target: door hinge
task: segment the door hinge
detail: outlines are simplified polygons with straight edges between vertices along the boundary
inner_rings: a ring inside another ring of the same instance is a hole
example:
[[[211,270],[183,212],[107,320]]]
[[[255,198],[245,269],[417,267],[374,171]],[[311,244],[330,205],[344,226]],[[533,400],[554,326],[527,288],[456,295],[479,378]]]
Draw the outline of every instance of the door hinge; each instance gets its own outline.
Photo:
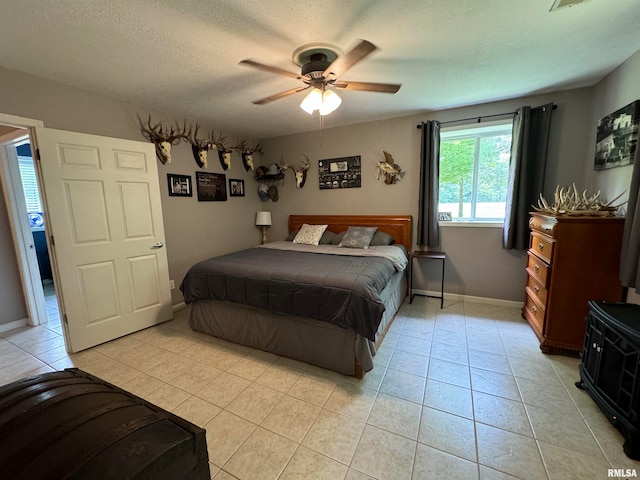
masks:
[[[39,162],[41,159],[41,157],[39,148],[37,148],[35,152],[36,154],[36,158]]]
[[[63,319],[65,324],[68,325],[68,321],[67,316],[66,314],[63,314]]]
[[[55,246],[54,236],[52,235],[50,235],[50,242],[52,246]]]

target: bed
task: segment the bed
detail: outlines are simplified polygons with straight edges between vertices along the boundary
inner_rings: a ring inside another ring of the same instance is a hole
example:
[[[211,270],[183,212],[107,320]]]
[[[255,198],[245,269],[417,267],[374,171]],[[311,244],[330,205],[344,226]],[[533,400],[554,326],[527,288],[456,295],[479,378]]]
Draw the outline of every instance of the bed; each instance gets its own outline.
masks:
[[[333,245],[313,247],[280,241],[199,262],[190,269],[180,287],[187,303],[191,305],[189,324],[193,330],[360,378],[373,367],[373,356],[407,294],[406,258],[411,248],[412,216],[291,215],[288,220],[288,232],[294,232],[304,225],[328,225],[327,231],[337,234],[351,227],[377,227],[377,231],[394,237],[395,245],[372,247],[366,250],[337,247]],[[259,278],[259,270],[267,270],[266,279]],[[311,279],[311,271],[319,276],[319,280]]]

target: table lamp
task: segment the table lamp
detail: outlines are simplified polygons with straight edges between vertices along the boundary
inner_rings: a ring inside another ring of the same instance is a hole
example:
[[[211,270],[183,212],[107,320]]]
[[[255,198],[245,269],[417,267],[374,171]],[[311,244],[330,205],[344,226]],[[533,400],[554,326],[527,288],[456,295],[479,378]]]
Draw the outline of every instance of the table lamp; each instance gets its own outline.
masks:
[[[262,234],[262,238],[261,243],[263,244],[267,243],[266,232],[267,228],[272,225],[271,212],[263,211],[256,212],[255,225],[261,228]]]

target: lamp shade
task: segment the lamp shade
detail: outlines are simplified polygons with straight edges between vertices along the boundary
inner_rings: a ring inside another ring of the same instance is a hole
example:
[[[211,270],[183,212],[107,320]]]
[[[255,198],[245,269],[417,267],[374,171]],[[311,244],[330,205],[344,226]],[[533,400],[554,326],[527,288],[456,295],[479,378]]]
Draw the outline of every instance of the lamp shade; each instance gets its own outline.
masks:
[[[330,114],[338,108],[342,102],[341,98],[337,94],[331,90],[326,90],[323,95],[322,102],[319,108],[319,112],[322,116]]]
[[[299,107],[309,114],[311,114],[321,106],[323,98],[321,90],[317,88],[313,88],[311,92],[305,96]]]
[[[258,226],[271,226],[272,224],[271,216],[271,212],[264,211],[260,211],[256,213],[255,225]]]
[[[336,110],[340,105],[342,101],[340,97],[336,93],[331,90],[325,90],[324,92],[318,88],[313,88],[311,92],[304,98],[300,105],[303,110],[311,115],[314,111],[319,110],[320,115],[324,116],[329,114]]]

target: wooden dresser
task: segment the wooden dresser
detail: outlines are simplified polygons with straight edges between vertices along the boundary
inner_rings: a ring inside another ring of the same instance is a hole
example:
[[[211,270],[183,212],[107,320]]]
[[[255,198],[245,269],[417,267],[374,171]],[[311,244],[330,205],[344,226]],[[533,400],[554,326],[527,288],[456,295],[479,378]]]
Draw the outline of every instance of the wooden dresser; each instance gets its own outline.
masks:
[[[530,247],[528,251],[525,302],[522,313],[540,340],[540,349],[545,353],[550,353],[556,348],[577,351],[582,350],[585,332],[585,317],[589,309],[587,302],[591,300],[621,301],[623,290],[619,280],[619,265],[624,219],[617,217],[553,216],[533,212],[530,221]]]

